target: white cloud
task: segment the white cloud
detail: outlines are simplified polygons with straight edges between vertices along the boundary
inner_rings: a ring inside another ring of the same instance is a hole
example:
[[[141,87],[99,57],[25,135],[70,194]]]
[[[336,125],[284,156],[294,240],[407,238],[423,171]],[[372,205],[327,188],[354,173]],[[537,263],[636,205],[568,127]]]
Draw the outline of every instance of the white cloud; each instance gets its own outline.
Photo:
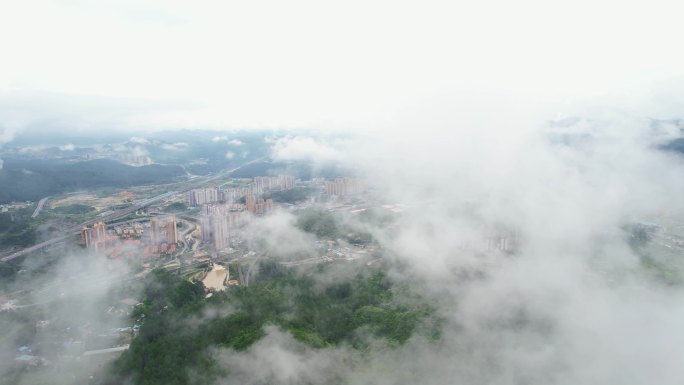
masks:
[[[226,142],[228,144],[235,146],[240,146],[244,144],[243,142],[238,139],[229,139],[229,136],[225,135],[220,135],[222,136],[216,136],[211,139],[214,143],[222,142]]]
[[[21,125],[17,122],[4,122],[0,121],[0,150],[2,150],[3,145],[12,141],[13,141],[16,135],[20,131]],[[0,170],[2,169],[4,164],[4,160],[0,157]]]
[[[149,152],[142,146],[137,145],[137,146],[130,147],[125,145],[117,145],[113,147],[113,150],[121,155],[125,155],[137,157],[138,156],[148,156]]]
[[[178,151],[187,148],[188,144],[188,143],[183,142],[179,142],[177,143],[169,144],[165,143],[160,145],[161,148],[166,150],[173,151]]]
[[[59,146],[60,151],[72,151],[76,149],[75,145],[71,144],[67,144]]]
[[[0,126],[0,145],[8,143],[13,141],[20,128],[13,124],[5,124]]]
[[[32,145],[28,146],[23,146],[19,148],[18,152],[26,154],[27,153],[37,153],[42,151],[49,147],[48,145]]]
[[[303,0],[283,4],[275,0],[257,4],[211,1],[201,4],[161,3],[156,0],[105,2],[100,6],[43,0],[2,3],[0,7],[0,37],[4,37],[4,58],[0,72],[0,90],[26,89],[65,95],[88,95],[133,98],[155,102],[183,101],[183,106],[148,106],[146,113],[130,114],[131,128],[171,125],[226,127],[369,127],[382,122],[417,102],[436,94],[457,93],[465,97],[488,90],[541,104],[570,104],[580,100],[649,93],[654,84],[667,84],[683,74],[684,52],[677,50],[680,18],[668,0],[627,4],[614,0],[597,3],[583,0],[565,4],[545,3],[534,0],[511,3],[501,0],[461,3],[434,1],[419,2],[351,1],[340,7]],[[143,13],[174,22],[144,22],[131,16]],[[50,66],[37,65],[50,57]]]
[[[231,151],[227,151],[225,155],[225,159],[231,160],[232,159],[235,157],[235,153]]]
[[[266,337],[252,346],[243,354],[239,354],[231,350],[220,350],[217,354],[222,365],[227,368],[231,373],[230,383],[238,383],[252,385],[269,383],[275,385],[288,384],[319,383],[330,383],[341,376],[346,366],[342,359],[350,360],[343,350],[327,349],[314,350],[296,340],[290,335],[279,330],[275,327],[270,326],[265,329]]]
[[[271,155],[274,160],[286,161],[295,160],[312,160],[318,162],[328,162],[343,160],[343,154],[338,150],[325,143],[323,143],[311,137],[307,137],[297,136],[278,139],[272,146]]]
[[[130,143],[139,144],[149,144],[150,142],[149,140],[143,137],[139,137],[133,136],[135,137],[131,137],[129,140]]]

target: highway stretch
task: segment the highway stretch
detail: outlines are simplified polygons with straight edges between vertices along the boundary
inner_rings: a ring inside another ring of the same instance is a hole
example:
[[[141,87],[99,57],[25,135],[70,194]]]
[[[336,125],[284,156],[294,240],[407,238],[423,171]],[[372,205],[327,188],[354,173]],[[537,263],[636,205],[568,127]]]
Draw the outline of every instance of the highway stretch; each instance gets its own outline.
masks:
[[[69,237],[79,233],[82,228],[101,221],[106,222],[111,221],[129,214],[164,199],[177,195],[186,193],[196,187],[191,187],[178,191],[170,191],[150,198],[135,202],[128,207],[111,212],[96,218],[68,228],[60,235],[34,245],[15,252],[4,257],[0,258],[0,262],[8,262],[12,260],[64,240]],[[222,172],[215,175],[209,176],[197,182],[198,184],[210,182],[216,179],[227,176],[243,167],[264,159],[265,158],[258,158],[243,164],[233,169]]]
[[[44,198],[43,198],[39,201],[35,210],[31,217],[32,218],[33,218],[37,217],[40,212],[49,198],[50,197],[46,197]]]
[[[3,262],[7,262],[19,257],[46,247],[79,233],[82,228],[101,221],[107,222],[129,214],[158,201],[169,197],[177,193],[176,191],[171,191],[146,200],[135,203],[128,207],[109,213],[108,214],[65,229],[62,235],[52,238],[11,254],[0,259]]]

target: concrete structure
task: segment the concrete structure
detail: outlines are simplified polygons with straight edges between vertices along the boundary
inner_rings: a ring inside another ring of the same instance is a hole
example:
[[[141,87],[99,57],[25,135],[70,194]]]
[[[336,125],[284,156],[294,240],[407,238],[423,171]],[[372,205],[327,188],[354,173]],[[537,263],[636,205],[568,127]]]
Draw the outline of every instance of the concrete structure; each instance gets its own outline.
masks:
[[[208,187],[210,188],[196,189],[192,190],[188,192],[188,200],[190,206],[200,206],[204,204],[212,203],[220,201],[219,189],[215,187]]]
[[[246,197],[246,208],[250,213],[260,215],[272,211],[273,207],[273,200],[269,198],[265,200],[260,198],[261,199],[256,199],[255,196],[251,194]]]
[[[287,175],[280,175],[278,176],[262,176],[254,178],[254,183],[259,191],[259,193],[266,191],[281,190],[286,190],[291,189],[295,187],[295,177]]]
[[[326,193],[330,196],[344,196],[358,194],[366,191],[366,187],[364,182],[358,179],[352,178],[338,178],[333,181],[328,182],[327,181],[325,185],[326,189]]]
[[[258,199],[255,205],[255,214],[265,214],[273,210],[273,200],[271,199]]]
[[[249,220],[249,213],[245,210],[245,206],[240,204],[224,204],[220,205],[206,205],[203,209],[203,215],[200,221],[202,240],[206,242],[211,242],[215,250],[223,250],[229,246],[230,239],[234,234],[236,230],[244,226]]]
[[[177,243],[177,225],[175,217],[171,216],[171,217],[166,223],[166,239],[169,244],[173,244]]]
[[[256,213],[256,200],[254,195],[252,194],[248,194],[245,199],[247,211],[251,212],[252,214]]]
[[[177,243],[177,231],[176,220],[174,216],[168,215],[169,216],[155,217],[150,220],[150,240],[152,245],[157,245],[163,242],[171,244]]]
[[[96,251],[105,250],[106,246],[106,227],[103,220],[92,225],[92,228],[84,227],[81,230],[81,244],[88,248],[96,250]]]

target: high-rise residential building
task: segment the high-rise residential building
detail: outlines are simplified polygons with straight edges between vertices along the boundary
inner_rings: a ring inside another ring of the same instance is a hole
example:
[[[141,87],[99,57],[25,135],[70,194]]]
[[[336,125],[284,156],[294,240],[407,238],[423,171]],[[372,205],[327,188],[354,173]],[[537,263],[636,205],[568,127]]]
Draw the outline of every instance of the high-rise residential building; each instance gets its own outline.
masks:
[[[174,216],[172,216],[167,220],[166,225],[166,239],[169,244],[173,244],[177,243],[177,231],[176,220]]]
[[[228,245],[229,240],[230,236],[230,230],[225,215],[216,214],[209,217],[210,221],[211,230],[211,238],[213,245],[216,250],[220,250],[225,249]]]
[[[200,206],[204,204],[212,203],[217,202],[221,199],[221,194],[219,194],[219,189],[215,187],[208,187],[210,188],[195,189],[188,192],[188,200],[190,206]]]
[[[91,242],[91,230],[86,226],[81,229],[81,244],[85,246],[85,247],[89,247]]]
[[[207,242],[211,242],[215,250],[222,250],[229,246],[230,239],[236,230],[246,224],[249,218],[249,214],[245,210],[245,205],[237,204],[215,204],[204,206],[202,211],[203,215],[200,219],[201,232],[203,241]]]
[[[254,189],[259,191],[255,193],[262,193],[260,192],[271,190],[274,185],[276,184],[277,180],[278,179],[273,177],[265,176],[259,176],[254,178],[254,182],[253,183],[255,187],[256,188]]]
[[[256,201],[254,214],[264,214],[273,210],[273,203],[272,199],[260,199]]]
[[[203,242],[209,242],[211,239],[211,231],[210,216],[208,215],[204,215],[200,217],[200,230],[201,238]]]
[[[253,183],[255,187],[255,194],[259,194],[265,191],[282,190],[286,190],[294,188],[295,184],[295,177],[286,175],[281,175],[277,176],[263,176],[255,177]]]
[[[152,245],[157,245],[159,242],[160,221],[159,217],[153,217],[150,221],[150,241]]]
[[[230,203],[236,202],[242,198],[251,195],[258,196],[269,191],[285,190],[294,188],[296,180],[294,176],[282,175],[276,176],[258,176],[254,178],[252,182],[240,187],[228,187],[228,183],[220,184],[217,188],[205,189],[196,189],[189,192],[188,197],[191,206],[198,206],[219,201]]]
[[[295,186],[295,177],[293,176],[284,175],[280,175],[279,174],[278,179],[279,186],[281,190],[286,190],[293,189]]]
[[[101,221],[93,225],[93,237],[95,242],[99,243],[104,244],[106,240],[106,227],[103,221]]]
[[[162,242],[173,243],[177,243],[177,229],[175,216],[170,215],[162,216],[153,217],[150,221],[150,240],[152,245],[157,245]]]
[[[92,225],[92,228],[84,227],[81,230],[81,243],[86,247],[91,249],[95,249],[97,251],[106,249],[106,227],[103,220]]]
[[[342,196],[358,194],[363,192],[366,190],[365,183],[359,179],[351,178],[338,178],[325,184],[326,188],[326,193],[330,196]]]
[[[246,207],[248,211],[254,214],[256,213],[256,200],[254,195],[252,194],[248,194],[245,201],[246,203]]]

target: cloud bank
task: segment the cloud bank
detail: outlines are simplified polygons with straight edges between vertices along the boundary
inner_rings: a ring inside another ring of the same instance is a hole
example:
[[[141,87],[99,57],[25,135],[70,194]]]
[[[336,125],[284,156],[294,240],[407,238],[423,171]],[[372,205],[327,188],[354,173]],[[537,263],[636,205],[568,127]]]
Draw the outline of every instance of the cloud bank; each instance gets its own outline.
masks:
[[[276,332],[248,353],[249,360],[233,359],[239,373],[249,372],[256,383],[290,384],[305,381],[331,381],[325,374],[344,372],[342,384],[391,384],[413,382],[428,384],[503,384],[644,383],[677,384],[684,376],[680,363],[684,338],[678,327],[684,320],[684,286],[672,286],[649,275],[643,252],[630,247],[629,223],[682,217],[684,203],[678,197],[684,189],[684,161],[681,156],[661,150],[662,139],[682,136],[678,128],[667,124],[661,134],[654,134],[652,124],[642,116],[613,110],[578,120],[551,121],[512,114],[494,115],[477,112],[442,114],[438,117],[417,113],[418,120],[407,119],[395,123],[392,136],[381,130],[355,134],[344,146],[344,158],[333,141],[299,137],[277,140],[272,147],[275,158],[345,163],[361,172],[383,202],[408,204],[391,229],[374,229],[374,235],[383,247],[409,266],[409,274],[397,270],[395,279],[421,278],[424,290],[445,316],[443,340],[437,345],[416,338],[400,348],[375,351],[366,362],[354,361],[354,354],[342,349],[330,353],[341,356],[328,361],[328,351],[319,352],[320,361],[304,364],[312,353],[298,352]],[[487,247],[487,239],[504,236],[516,245],[512,255]],[[259,361],[270,362],[268,370],[259,374],[248,366]],[[511,105],[490,105],[493,111],[512,111]],[[288,371],[278,369],[283,362],[289,362]],[[288,228],[285,221],[276,227]]]

